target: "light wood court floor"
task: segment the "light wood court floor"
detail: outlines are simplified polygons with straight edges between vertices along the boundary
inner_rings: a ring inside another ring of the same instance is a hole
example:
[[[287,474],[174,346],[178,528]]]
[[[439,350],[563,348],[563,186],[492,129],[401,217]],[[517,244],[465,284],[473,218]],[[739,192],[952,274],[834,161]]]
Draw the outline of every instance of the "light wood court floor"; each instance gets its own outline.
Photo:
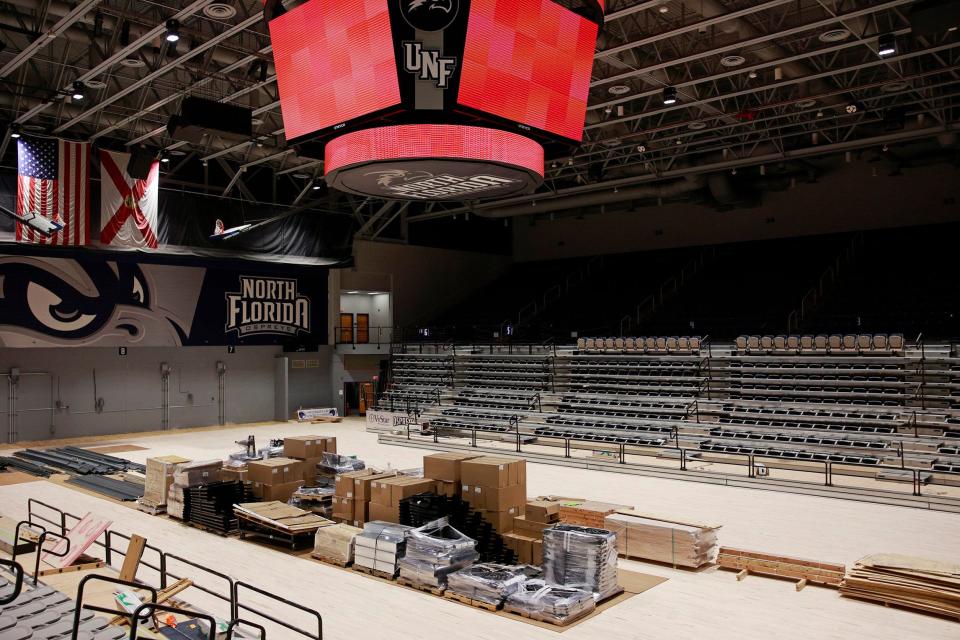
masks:
[[[960,561],[960,515],[956,514],[544,465],[531,463],[528,470],[528,493],[578,496],[633,505],[653,513],[679,514],[723,524],[719,537],[723,545],[850,564],[863,555],[880,552],[907,553],[955,562]],[[480,611],[236,539],[224,539],[47,481],[0,487],[0,513],[20,519],[26,515],[26,497],[35,497],[81,515],[88,510],[113,519],[116,530],[144,535],[153,544],[319,609],[324,616],[325,638],[404,638],[430,640],[510,638],[519,640],[556,638],[557,633]],[[622,560],[624,568],[670,578],[663,583],[561,634],[564,638],[701,639],[790,638],[813,640],[860,638],[902,640],[907,638],[960,639],[959,622],[842,598],[834,590],[810,586],[797,593],[792,582],[751,576],[738,583],[733,572],[711,569],[696,573],[650,564]],[[253,433],[262,446],[272,437],[296,434],[336,435],[341,453],[355,453],[375,467],[417,468],[424,451],[380,445],[359,419],[348,418],[340,424],[302,425],[291,423],[114,437],[98,444],[132,444],[146,448],[119,454],[140,462],[153,455],[179,454],[196,460],[219,458],[238,448],[233,443]],[[289,632],[269,634],[271,639],[299,637]]]

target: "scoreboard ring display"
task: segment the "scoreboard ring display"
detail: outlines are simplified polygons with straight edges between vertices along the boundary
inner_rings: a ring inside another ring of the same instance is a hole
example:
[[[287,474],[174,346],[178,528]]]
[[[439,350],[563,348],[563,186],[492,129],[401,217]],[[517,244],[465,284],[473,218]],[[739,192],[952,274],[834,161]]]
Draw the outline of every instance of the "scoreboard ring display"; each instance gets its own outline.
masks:
[[[353,3],[310,0],[284,10],[279,2],[268,1],[264,7],[271,38],[286,137],[302,156],[324,159],[325,180],[332,187],[369,196],[416,200],[468,200],[531,193],[543,180],[544,158],[567,154],[581,142],[597,35],[602,24],[603,4],[597,0],[360,0]],[[427,181],[416,188],[395,177],[414,175]]]

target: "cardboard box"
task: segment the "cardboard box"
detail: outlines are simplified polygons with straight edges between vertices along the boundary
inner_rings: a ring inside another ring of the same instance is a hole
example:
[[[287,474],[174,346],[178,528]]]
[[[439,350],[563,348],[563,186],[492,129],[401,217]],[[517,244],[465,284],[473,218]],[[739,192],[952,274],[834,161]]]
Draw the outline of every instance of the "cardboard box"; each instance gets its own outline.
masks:
[[[287,502],[296,490],[303,485],[303,480],[298,480],[293,482],[272,484],[268,484],[256,482],[251,483],[254,496],[264,501],[274,501]]]
[[[507,487],[496,489],[479,486],[462,485],[462,498],[476,509],[492,511],[503,511],[526,503],[526,485],[512,485]]]
[[[219,481],[222,465],[222,460],[208,460],[179,464],[175,467],[173,478],[174,484],[181,486],[192,486]]]
[[[442,452],[424,456],[423,463],[424,477],[448,482],[459,483],[461,479],[461,463],[466,460],[474,459],[480,457],[476,454],[470,454],[451,452]]]
[[[248,462],[248,477],[250,481],[265,484],[284,484],[303,480],[302,463],[297,460],[281,457]]]
[[[497,533],[503,534],[513,530],[513,521],[515,516],[523,515],[523,507],[513,507],[505,511],[481,511],[479,512],[484,519],[490,522]]]
[[[369,509],[369,502],[357,499],[353,499],[353,526],[362,527],[365,523],[369,521],[368,511]]]
[[[542,539],[535,539],[532,544],[532,551],[531,564],[538,566],[542,565],[543,562],[542,557]]]
[[[362,477],[375,475],[376,471],[372,469],[364,469],[345,473],[337,475],[335,482],[335,495],[347,498],[353,498],[354,486],[354,479]]]
[[[368,508],[368,522],[378,521],[382,521],[395,523],[399,523],[400,516],[399,511],[399,505],[395,506],[388,506],[372,502],[370,502]]]
[[[534,538],[522,535],[514,532],[503,534],[504,543],[516,553],[519,564],[532,564]]]
[[[522,459],[490,456],[461,461],[461,483],[471,486],[480,486],[490,488],[503,488],[513,485],[526,484],[526,461]]]
[[[351,522],[353,521],[354,505],[353,499],[334,495],[332,502],[332,517],[339,518]]]
[[[559,521],[560,503],[555,501],[537,500],[532,501],[528,501],[526,505],[526,517],[528,520],[542,523],[554,523]]]
[[[400,500],[420,493],[436,491],[436,481],[431,479],[417,478],[406,476],[398,476],[396,477],[376,480],[371,483],[370,496],[370,501],[385,506],[399,506]]]
[[[388,478],[397,477],[397,471],[388,472],[358,477],[354,479],[353,498],[360,500],[369,501],[371,493],[371,485],[374,481]]]
[[[306,485],[311,486],[315,484],[317,475],[317,464],[323,459],[319,455],[318,457],[308,458],[301,460],[302,476]]]
[[[540,538],[544,529],[551,526],[555,523],[543,523],[530,520],[529,504],[528,502],[527,513],[523,516],[514,517],[514,531],[520,534],[527,535],[536,538]]]
[[[284,438],[284,456],[290,458],[304,459],[308,458],[319,457],[322,453],[318,441],[322,436],[310,435],[303,436],[289,436]]]
[[[437,487],[436,492],[440,495],[452,498],[460,494],[460,482],[451,482],[440,480],[436,481]]]
[[[225,467],[221,469],[221,479],[224,481],[232,481],[237,480],[243,482],[248,481],[248,471],[246,467]]]
[[[337,453],[337,441],[336,437],[319,437],[317,444],[321,449],[320,453],[316,453],[319,457],[323,452],[329,453]]]
[[[144,499],[157,506],[166,504],[169,487],[173,484],[174,472],[177,465],[188,463],[192,460],[171,454],[170,456],[151,457],[146,460],[146,469],[144,487]]]

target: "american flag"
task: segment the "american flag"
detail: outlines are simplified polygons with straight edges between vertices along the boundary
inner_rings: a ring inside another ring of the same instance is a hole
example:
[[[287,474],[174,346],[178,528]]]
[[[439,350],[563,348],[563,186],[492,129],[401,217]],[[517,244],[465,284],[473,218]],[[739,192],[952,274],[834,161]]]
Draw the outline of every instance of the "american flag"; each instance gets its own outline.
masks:
[[[16,240],[21,242],[56,245],[87,245],[89,237],[90,195],[89,191],[90,165],[90,144],[51,138],[31,138],[23,137],[18,140],[18,191],[16,207],[19,215],[34,213],[63,224],[63,229],[48,238],[19,222],[16,226]]]

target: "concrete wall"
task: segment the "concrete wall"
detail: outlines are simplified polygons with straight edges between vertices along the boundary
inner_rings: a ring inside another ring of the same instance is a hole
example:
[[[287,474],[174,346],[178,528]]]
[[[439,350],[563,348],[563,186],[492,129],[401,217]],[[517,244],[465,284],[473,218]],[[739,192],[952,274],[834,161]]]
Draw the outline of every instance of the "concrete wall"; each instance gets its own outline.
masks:
[[[615,213],[585,216],[581,219],[566,217],[553,220],[538,219],[532,227],[525,218],[514,225],[514,257],[518,262],[670,248],[925,224],[960,220],[960,172],[951,167],[939,165],[917,169],[905,169],[903,175],[895,177],[885,175],[882,166],[877,177],[872,176],[873,167],[865,162],[843,166],[819,179],[818,185],[801,183],[786,191],[765,193],[760,207],[719,212],[707,206],[684,204],[642,207],[631,213]]]
[[[333,347],[324,347],[316,352],[300,352],[284,354],[288,362],[288,417],[299,408],[335,406],[334,399],[336,393],[332,384],[332,365]]]
[[[169,415],[171,428],[218,424],[218,390],[217,361],[225,362],[225,420],[234,423],[270,420],[274,413],[274,360],[281,348],[273,346],[240,346],[231,355],[225,347],[129,348],[126,356],[120,356],[117,348],[0,349],[0,371],[6,373],[15,367],[22,371],[16,401],[18,441],[162,429],[161,363],[168,363],[172,369],[169,379]],[[8,423],[9,401],[7,393],[0,393],[0,421]],[[96,398],[102,398],[101,410],[96,407]],[[0,384],[7,386],[9,378],[5,375]],[[7,439],[5,424],[0,441]]]
[[[361,290],[388,291],[392,292],[393,326],[406,326],[429,320],[439,312],[461,301],[473,292],[506,272],[513,260],[508,256],[406,245],[397,243],[357,240],[354,245],[355,267],[339,271],[340,290]]]

